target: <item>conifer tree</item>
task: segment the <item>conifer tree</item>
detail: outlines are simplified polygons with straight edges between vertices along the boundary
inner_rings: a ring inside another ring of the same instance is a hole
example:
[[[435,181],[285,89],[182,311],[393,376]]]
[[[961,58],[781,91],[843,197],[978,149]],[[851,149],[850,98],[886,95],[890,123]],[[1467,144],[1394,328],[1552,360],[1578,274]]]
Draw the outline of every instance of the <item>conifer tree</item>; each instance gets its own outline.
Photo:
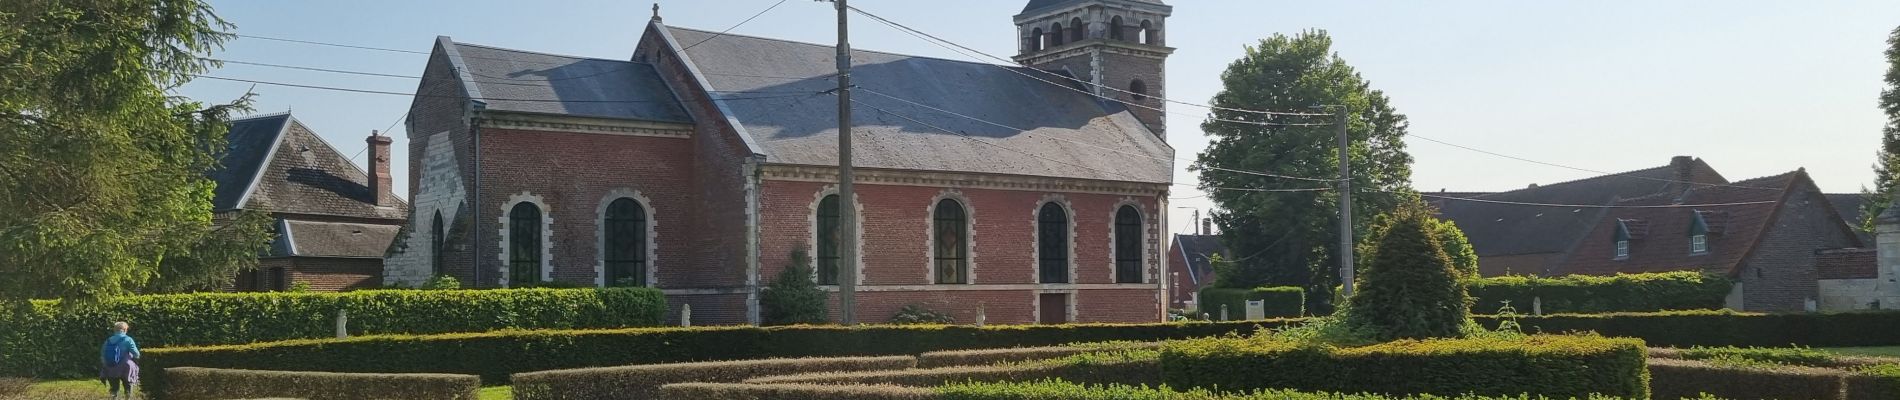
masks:
[[[1375,238],[1378,248],[1357,280],[1356,293],[1349,299],[1348,322],[1364,329],[1380,340],[1456,337],[1469,318],[1469,297],[1463,281],[1448,255],[1443,251],[1435,238],[1433,222],[1428,212],[1416,207],[1407,207],[1396,211],[1390,217],[1381,219],[1389,224],[1377,230],[1381,236]]]
[[[1873,188],[1863,188],[1864,201],[1861,206],[1861,229],[1871,232],[1874,227],[1875,220],[1894,200],[1895,191],[1900,188],[1900,28],[1896,28],[1888,38],[1889,47],[1885,53],[1889,66],[1884,78],[1887,86],[1882,92],[1879,101],[1879,107],[1885,112],[1887,119],[1883,132],[1880,149],[1877,154],[1877,161],[1875,166],[1876,180]]]

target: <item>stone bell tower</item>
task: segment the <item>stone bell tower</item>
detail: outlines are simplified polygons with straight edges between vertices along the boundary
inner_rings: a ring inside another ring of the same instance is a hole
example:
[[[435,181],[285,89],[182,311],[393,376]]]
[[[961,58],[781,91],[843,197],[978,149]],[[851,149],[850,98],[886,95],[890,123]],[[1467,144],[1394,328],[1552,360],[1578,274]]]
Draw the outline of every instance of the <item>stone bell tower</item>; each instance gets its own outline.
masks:
[[[1166,46],[1165,21],[1173,8],[1157,0],[1032,0],[1014,18],[1021,40],[1015,62],[1035,68],[1065,72],[1093,85],[1081,85],[1098,95],[1132,103],[1126,107],[1155,134],[1165,140],[1165,102],[1157,98],[1166,98],[1165,61],[1174,49]]]

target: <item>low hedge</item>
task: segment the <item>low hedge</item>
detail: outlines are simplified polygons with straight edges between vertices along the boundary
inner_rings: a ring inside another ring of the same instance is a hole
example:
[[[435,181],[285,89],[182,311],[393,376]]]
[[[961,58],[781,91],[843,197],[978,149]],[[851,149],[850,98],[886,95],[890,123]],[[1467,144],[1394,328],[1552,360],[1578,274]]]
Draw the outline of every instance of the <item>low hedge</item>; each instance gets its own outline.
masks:
[[[468,334],[359,336],[346,339],[300,340],[239,345],[150,349],[140,362],[148,369],[184,366],[250,369],[289,368],[334,372],[435,372],[479,375],[489,384],[504,384],[513,373],[562,369],[684,362],[806,357],[868,356],[915,354],[941,350],[1052,345],[1081,342],[1150,341],[1242,333],[1285,325],[1285,320],[1226,323],[1192,322],[1183,323],[974,326],[919,325],[842,327],[836,326],[651,328],[581,330],[504,331]],[[147,379],[145,386],[164,385],[161,379]]]
[[[1900,364],[1885,364],[1883,365],[1867,366],[1856,369],[1857,373],[1846,378],[1847,400],[1887,400],[1900,399]]]
[[[558,370],[516,374],[512,376],[514,400],[557,400],[636,399],[656,398],[662,385],[674,383],[702,382],[707,383],[734,383],[755,377],[825,371],[881,371],[910,369],[918,364],[913,356],[886,356],[880,357],[802,358],[644,365]]]
[[[941,396],[931,389],[886,385],[873,386],[867,385],[819,385],[775,384],[771,385],[716,383],[680,383],[663,386],[660,399],[730,400],[939,400]]]
[[[1554,277],[1507,276],[1471,279],[1467,284],[1467,289],[1474,302],[1473,310],[1482,313],[1495,313],[1506,301],[1520,313],[1531,314],[1533,298],[1540,299],[1543,313],[1651,312],[1667,310],[1722,309],[1733,282],[1729,278],[1692,271],[1621,275],[1607,276],[1573,275]]]
[[[890,385],[929,387],[964,382],[1020,382],[1055,379],[1071,382],[1094,384],[1158,385],[1161,377],[1160,365],[1156,357],[1150,356],[1133,359],[1049,361],[987,366],[969,366],[893,371],[835,372],[754,378],[744,381],[751,384]]]
[[[1058,381],[983,383],[961,383],[932,388],[918,388],[901,386],[695,383],[666,385],[662,390],[662,398],[675,399],[732,400],[814,400],[829,399],[852,400],[1017,400],[1026,399],[1049,400],[1525,400],[1524,396],[1483,397],[1466,395],[1453,397],[1391,397],[1369,394],[1344,394],[1303,392],[1287,390],[1265,390],[1247,393],[1219,393],[1201,389],[1180,391],[1164,387],[1156,388],[1122,385],[1087,385]],[[1587,400],[1616,400],[1606,396],[1589,396]]]
[[[1266,318],[1302,317],[1305,313],[1305,296],[1302,287],[1262,287],[1249,289],[1208,287],[1201,289],[1197,298],[1199,311],[1217,320],[1220,316],[1221,306],[1226,305],[1228,313],[1228,320],[1245,320],[1245,302],[1251,300],[1262,300]]]
[[[666,308],[664,297],[658,290],[642,288],[603,289],[418,290],[384,290],[335,293],[211,293],[120,297],[95,304],[67,307],[56,301],[34,301],[29,310],[0,310],[0,372],[0,376],[76,377],[96,373],[96,353],[112,322],[128,321],[141,348],[204,345],[237,344],[295,339],[329,338],[335,336],[335,317],[339,310],[347,310],[351,334],[426,334],[460,332],[483,332],[501,329],[569,329],[659,326]]]
[[[480,378],[470,375],[434,374],[355,374],[287,371],[236,370],[182,367],[166,369],[163,373],[172,384],[156,394],[171,400],[208,400],[270,398],[277,397],[316,400],[448,399],[453,400],[476,400],[480,384]]]
[[[1704,393],[1729,400],[1832,400],[1841,398],[1848,373],[1836,370],[1797,366],[1757,367],[1724,366],[1696,360],[1652,359],[1649,363],[1651,395],[1658,399],[1673,399],[1698,396]]]
[[[1337,392],[1363,392],[1393,395],[1523,395],[1559,398],[1583,397],[1595,394],[1632,398],[1648,398],[1648,372],[1644,369],[1645,349],[1640,340],[1589,336],[1538,335],[1519,338],[1487,338],[1396,341],[1361,347],[1344,348],[1274,339],[1269,337],[1196,339],[1169,343],[1162,348],[1161,361],[1164,383],[1174,387],[1194,387],[1238,391],[1282,388]]]
[[[1642,338],[1648,345],[1671,347],[1710,346],[1775,347],[1797,345],[1817,347],[1855,347],[1900,345],[1900,312],[1882,311],[1831,313],[1768,314],[1727,311],[1692,310],[1643,313],[1565,314],[1515,317],[1525,333],[1597,332],[1605,336]],[[1473,316],[1482,324],[1495,329],[1501,319],[1494,316]]]
[[[938,351],[918,354],[918,365],[922,368],[933,368],[957,366],[980,366],[1060,358],[1091,352],[1110,350],[1139,349],[1154,349],[1160,346],[1160,342],[1110,342],[1106,343],[1091,343],[1060,346]]]

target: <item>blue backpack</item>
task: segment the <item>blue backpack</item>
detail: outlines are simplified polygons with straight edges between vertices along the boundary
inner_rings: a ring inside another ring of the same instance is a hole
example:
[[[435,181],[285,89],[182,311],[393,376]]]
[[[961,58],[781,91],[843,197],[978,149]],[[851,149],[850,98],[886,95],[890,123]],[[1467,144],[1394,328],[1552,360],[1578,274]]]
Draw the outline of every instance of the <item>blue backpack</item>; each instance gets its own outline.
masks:
[[[126,360],[128,350],[124,347],[129,337],[115,335],[107,339],[102,349],[101,359],[104,364],[111,365],[123,364]]]

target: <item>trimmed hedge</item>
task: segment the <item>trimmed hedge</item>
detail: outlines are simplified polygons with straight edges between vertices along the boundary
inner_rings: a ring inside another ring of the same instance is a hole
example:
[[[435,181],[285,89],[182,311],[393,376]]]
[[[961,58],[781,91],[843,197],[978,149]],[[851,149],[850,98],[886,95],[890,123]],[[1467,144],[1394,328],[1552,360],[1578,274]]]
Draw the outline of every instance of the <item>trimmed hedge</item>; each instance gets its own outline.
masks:
[[[1648,398],[1648,374],[1644,367],[1646,350],[1639,339],[1540,335],[1517,338],[1402,340],[1361,347],[1343,348],[1278,340],[1266,337],[1197,339],[1169,343],[1163,347],[1161,361],[1164,383],[1174,387],[1195,387],[1237,391],[1284,388],[1316,391],[1377,393],[1391,395],[1525,395],[1558,398],[1584,397],[1594,394],[1633,398]]]
[[[141,363],[147,370],[178,366],[254,369],[284,368],[336,372],[432,372],[474,374],[491,384],[503,384],[514,373],[562,369],[684,362],[806,357],[866,356],[913,354],[941,350],[1052,345],[1081,342],[1126,341],[1150,341],[1242,333],[1285,325],[1286,320],[1225,323],[1019,325],[982,327],[929,325],[843,327],[835,326],[650,328],[583,330],[505,331],[467,334],[362,336],[345,339],[303,340],[239,345],[153,349],[145,351]],[[164,381],[147,377],[145,386],[163,386]]]
[[[856,385],[837,386],[829,385],[801,385],[791,384],[769,385],[716,383],[680,383],[663,386],[660,399],[730,400],[937,400],[943,398],[934,391],[929,389],[886,385],[878,386]]]
[[[281,371],[234,370],[183,367],[167,369],[163,373],[172,384],[160,395],[171,400],[211,400],[279,397],[321,400],[443,399],[460,400],[476,400],[480,384],[479,378],[471,375],[431,374],[358,374]]]
[[[95,304],[65,308],[57,301],[34,301],[30,310],[0,310],[0,371],[0,376],[77,377],[96,373],[98,347],[113,321],[128,321],[140,346],[146,349],[175,346],[237,344],[294,339],[333,338],[337,311],[346,309],[352,334],[423,334],[490,331],[501,329],[569,329],[659,326],[666,308],[664,296],[657,290],[645,288],[612,288],[608,289],[384,290],[337,293],[213,293],[121,297]]]
[[[1286,286],[1288,287],[1262,287],[1249,289],[1208,287],[1200,290],[1198,298],[1200,312],[1205,313],[1211,317],[1218,319],[1220,315],[1220,306],[1224,305],[1228,306],[1228,319],[1237,321],[1245,318],[1245,302],[1249,300],[1262,300],[1266,318],[1302,317],[1305,313],[1305,297],[1303,288]]]
[[[894,371],[826,372],[749,379],[744,383],[763,384],[816,384],[827,385],[850,384],[887,384],[922,387],[943,385],[962,382],[1019,382],[1056,379],[1070,382],[1096,384],[1159,385],[1161,376],[1158,354],[1152,351],[1095,356],[1082,355],[1069,358],[990,366],[970,366]]]
[[[1846,382],[1847,392],[1846,400],[1887,400],[1900,399],[1900,364],[1884,364],[1886,365],[1869,366],[1858,369],[1855,375],[1847,377]]]
[[[1467,281],[1468,292],[1474,300],[1473,311],[1486,314],[1496,312],[1507,299],[1520,314],[1531,314],[1533,298],[1541,298],[1542,311],[1547,314],[1561,313],[1649,312],[1666,310],[1721,309],[1725,307],[1725,299],[1732,286],[1731,279],[1692,271],[1634,274],[1620,274],[1613,276],[1572,275],[1556,277],[1507,276],[1471,279]]]
[[[1158,349],[1162,343],[1156,342],[1109,342],[1105,343],[1083,343],[1065,346],[940,351],[923,353],[918,356],[919,368],[932,368],[958,366],[980,366],[1061,358],[1092,352],[1145,349]]]
[[[1604,336],[1642,338],[1648,345],[1672,347],[1711,346],[1773,347],[1795,345],[1818,347],[1855,347],[1900,345],[1900,312],[1885,311],[1838,313],[1764,314],[1721,310],[1715,311],[1700,310],[1644,313],[1568,314],[1518,317],[1517,321],[1525,333],[1597,332]],[[1493,316],[1473,316],[1482,324],[1495,329],[1500,319]]]
[[[1702,361],[1667,359],[1652,359],[1648,365],[1651,377],[1650,388],[1655,399],[1673,399],[1698,396],[1704,393],[1731,400],[1809,400],[1831,400],[1840,398],[1848,374],[1841,371],[1818,368],[1790,366],[1774,367],[1741,367],[1716,365]]]
[[[662,385],[674,383],[734,383],[755,377],[825,371],[874,371],[910,369],[916,366],[916,358],[909,356],[888,356],[882,357],[802,358],[644,365],[560,370],[516,374],[512,376],[514,400],[555,400],[634,399],[656,398]]]
[[[667,385],[662,390],[662,398],[675,399],[736,400],[814,400],[829,399],[852,400],[1017,400],[1026,399],[1049,400],[1525,400],[1523,396],[1483,397],[1466,395],[1453,397],[1420,396],[1416,397],[1390,397],[1368,394],[1311,393],[1286,390],[1266,390],[1249,393],[1218,393],[1200,389],[1178,391],[1164,387],[1154,388],[1123,385],[1085,385],[1059,381],[998,383],[960,383],[930,389],[895,386],[835,385],[687,383]],[[1616,400],[1610,397],[1591,396],[1587,400]]]

